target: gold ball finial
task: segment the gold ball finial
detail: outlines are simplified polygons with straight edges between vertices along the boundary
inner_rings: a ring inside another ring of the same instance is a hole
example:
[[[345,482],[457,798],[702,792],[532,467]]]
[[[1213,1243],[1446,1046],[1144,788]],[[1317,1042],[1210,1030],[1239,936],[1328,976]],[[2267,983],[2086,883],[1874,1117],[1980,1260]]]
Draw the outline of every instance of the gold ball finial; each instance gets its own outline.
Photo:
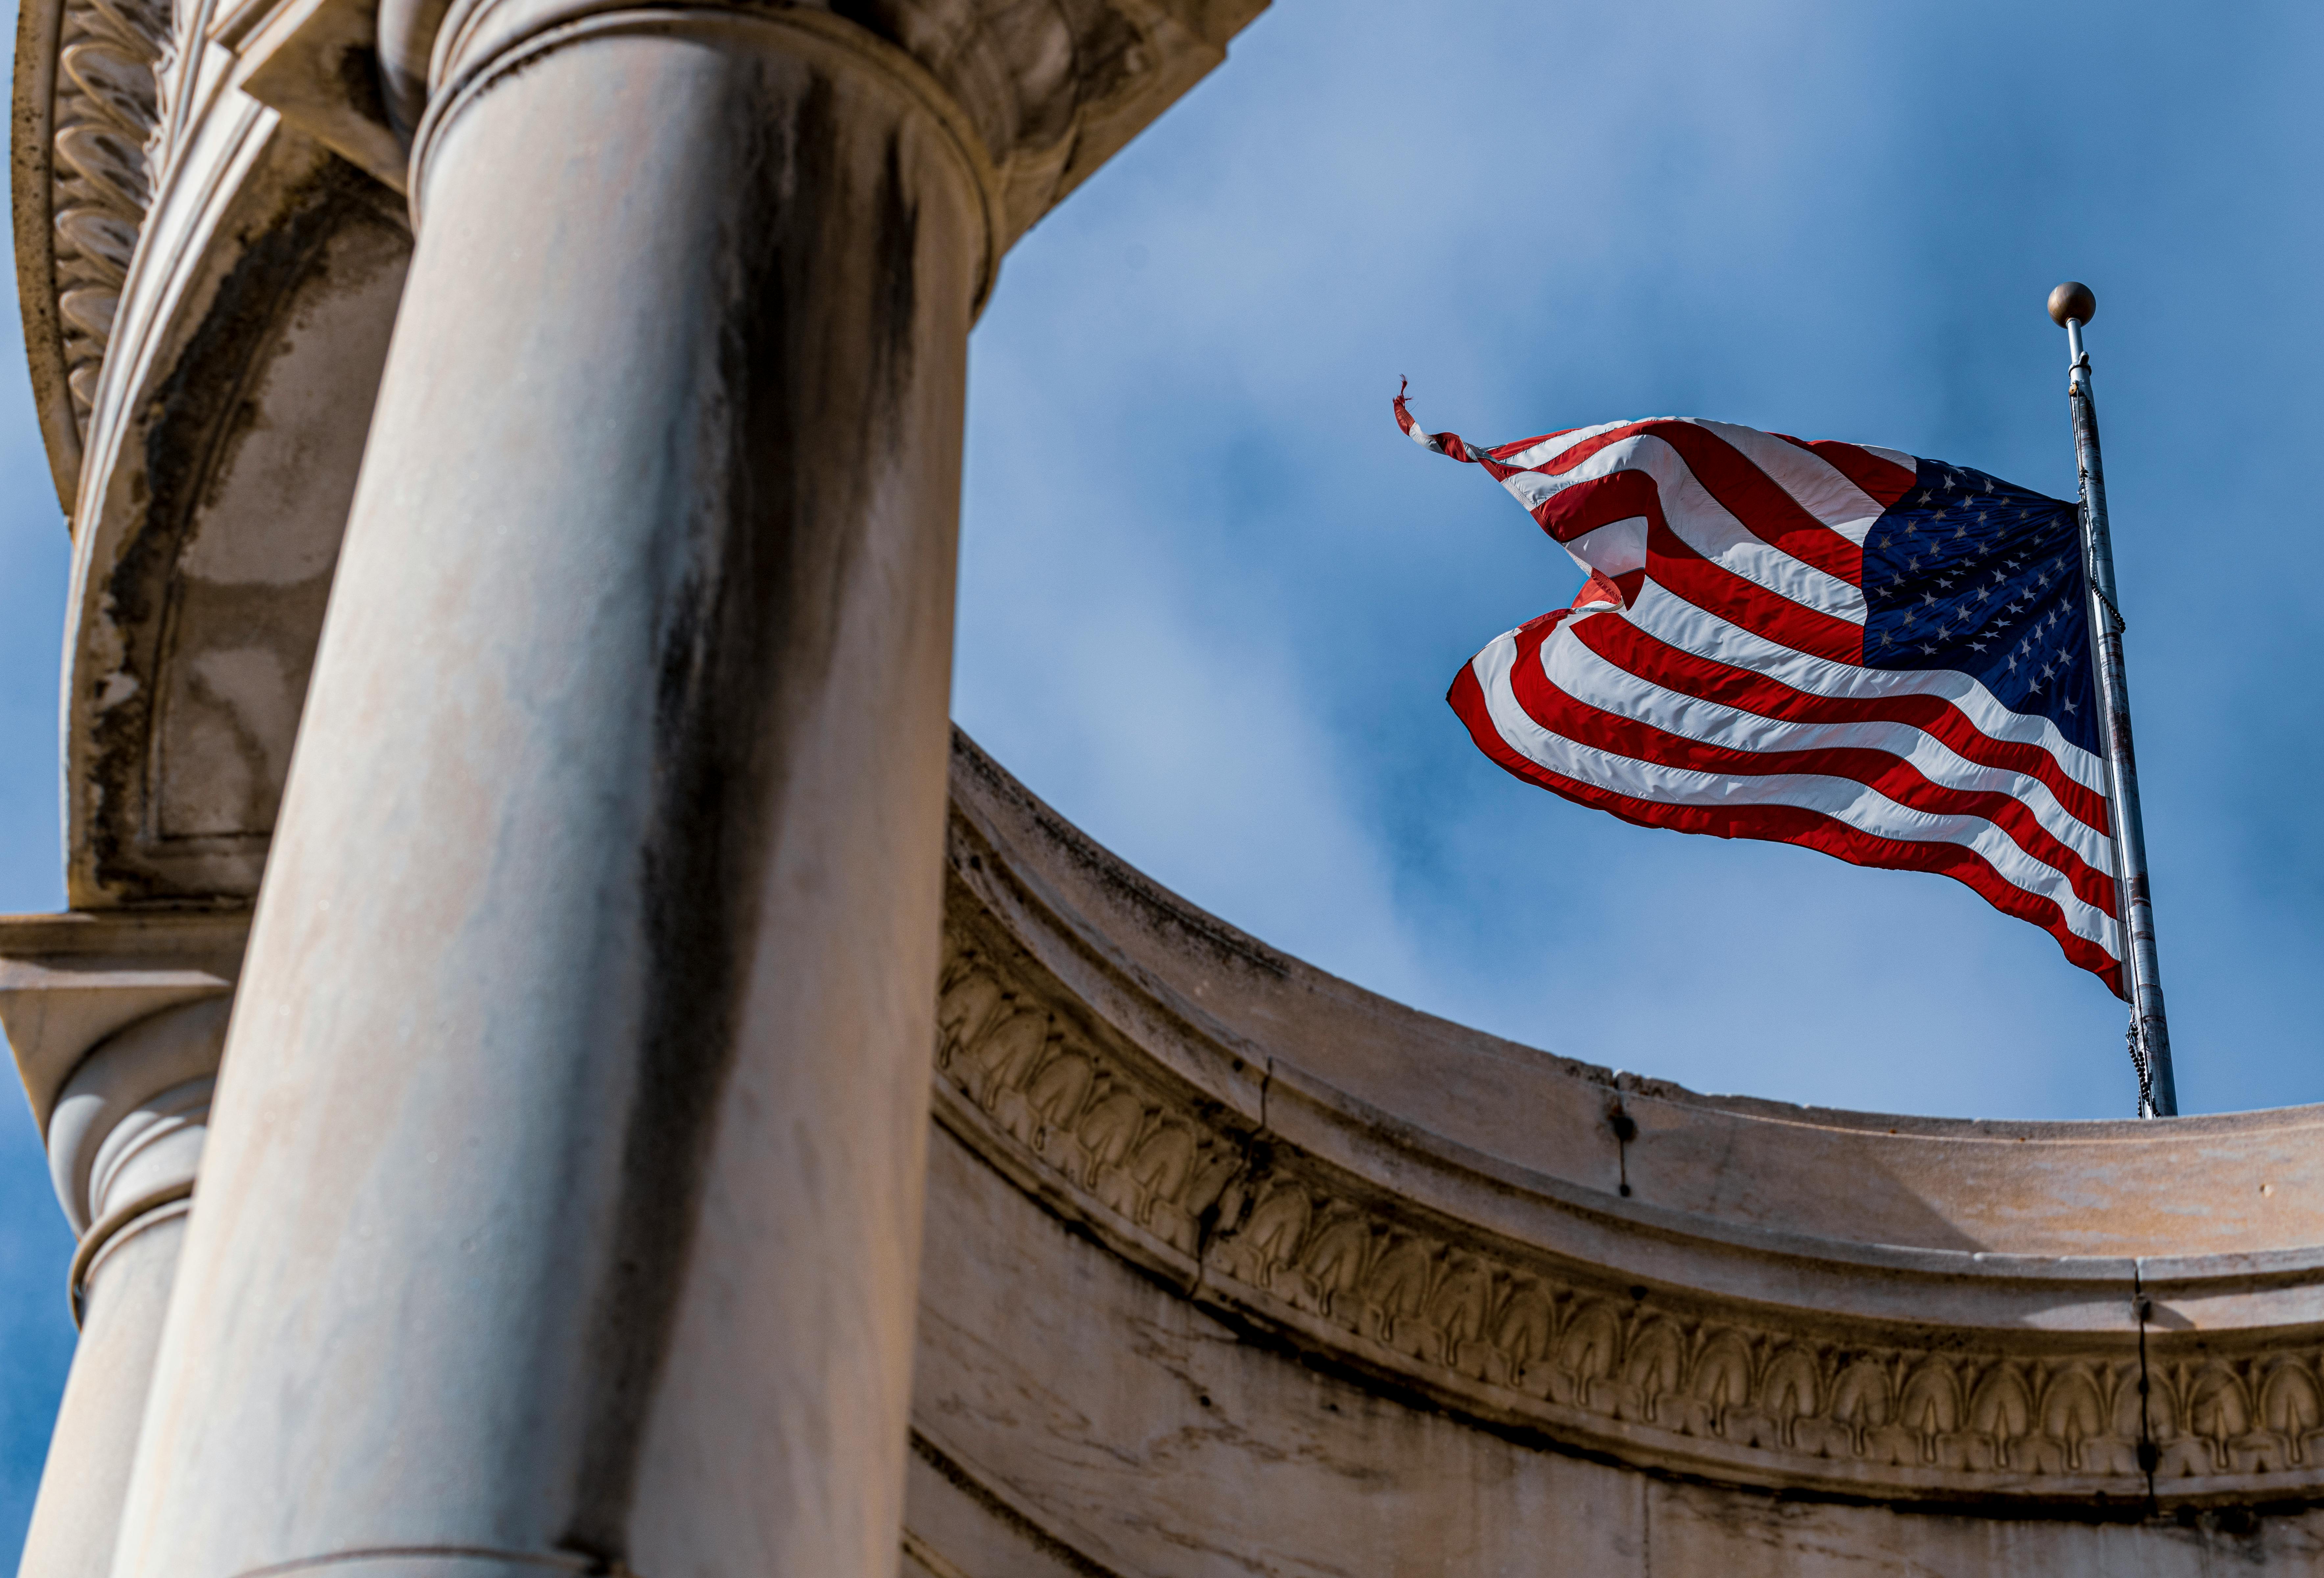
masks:
[[[2087,325],[2093,319],[2096,309],[2095,296],[2089,287],[2080,281],[2070,281],[2054,287],[2048,299],[2048,313],[2062,328],[2070,318]]]

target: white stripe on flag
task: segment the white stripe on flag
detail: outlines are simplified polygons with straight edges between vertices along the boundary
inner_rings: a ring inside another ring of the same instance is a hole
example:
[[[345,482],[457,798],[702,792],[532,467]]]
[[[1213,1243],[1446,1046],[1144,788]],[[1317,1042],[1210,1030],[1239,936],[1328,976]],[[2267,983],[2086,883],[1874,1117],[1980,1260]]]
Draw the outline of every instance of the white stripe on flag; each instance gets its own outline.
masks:
[[[1997,792],[2023,803],[2040,826],[2102,874],[2111,874],[2110,839],[2068,812],[2046,786],[2026,774],[1967,761],[1926,731],[1904,723],[1812,724],[1781,721],[1678,692],[1608,660],[1572,634],[1577,621],[1568,620],[1540,649],[1540,661],[1550,682],[1578,701],[1707,745],[1753,753],[1858,749],[1881,752],[1908,762],[1938,786],[1970,792]]]
[[[1803,509],[1861,548],[1871,523],[1886,512],[1884,506],[1818,454],[1768,433],[1728,423],[1699,419],[1693,424],[1722,438],[1778,485]]]
[[[1521,472],[1504,479],[1504,486],[1531,512],[1544,499],[1575,484],[1629,469],[1643,472],[1655,479],[1669,526],[1675,536],[1705,558],[1754,586],[1827,615],[1861,625],[1867,617],[1862,589],[1782,551],[1749,530],[1710,493],[1674,447],[1660,438],[1641,436],[1619,440],[1583,460],[1571,471],[1553,476],[1538,472]]]
[[[1517,643],[1514,631],[1497,639],[1471,661],[1495,728],[1512,750],[1551,771],[1642,800],[1673,806],[1787,806],[1817,812],[1872,836],[1908,843],[1949,844],[1974,851],[2006,883],[2059,906],[2067,929],[2119,958],[2114,918],[2080,900],[2063,873],[2030,855],[1991,822],[1980,817],[1936,815],[1904,807],[1852,779],[1830,775],[1785,774],[1738,777],[1667,767],[1619,754],[1551,732],[1536,722],[1517,702],[1510,681]]]
[[[1798,690],[1829,697],[1869,699],[1912,695],[1937,696],[1957,706],[1978,731],[1993,740],[2034,745],[2048,753],[2070,779],[2101,795],[2107,791],[2104,760],[2069,741],[2048,718],[2010,710],[1972,677],[1953,670],[1874,669],[1818,658],[1760,637],[1667,592],[1648,579],[1626,615],[1637,628],[1687,652],[1782,682]]]

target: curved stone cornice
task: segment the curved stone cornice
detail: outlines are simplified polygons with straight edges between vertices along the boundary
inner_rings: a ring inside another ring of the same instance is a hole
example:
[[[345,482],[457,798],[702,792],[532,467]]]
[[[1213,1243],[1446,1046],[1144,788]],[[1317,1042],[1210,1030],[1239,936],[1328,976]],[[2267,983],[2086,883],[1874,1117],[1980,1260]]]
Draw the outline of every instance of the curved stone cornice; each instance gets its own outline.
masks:
[[[1089,844],[964,743],[957,754],[936,1112],[947,1129],[1048,1210],[1222,1318],[1379,1384],[1571,1450],[1729,1484],[1898,1501],[2136,1508],[2175,1501],[2304,1501],[2324,1492],[2324,1256],[2305,1246],[2315,1109],[2172,1124],[1999,1125],[1877,1119],[1709,1098],[1524,1051],[1382,1001],[1282,957],[1161,892]],[[1849,1187],[1830,1157],[1906,1177],[1948,1150],[1965,1181],[2008,1163],[2025,1218],[2022,1244],[2074,1235],[2091,1202],[2037,1197],[2060,1164],[2103,1194],[2108,1147],[2158,1155],[2162,1139],[2188,1172],[2268,1171],[2268,1195],[2301,1197],[2279,1236],[2189,1215],[2181,1231],[2134,1221],[2153,1253],[2077,1255],[1966,1247],[1959,1204],[1932,1195],[1923,1242],[1885,1243],[1835,1232],[1863,1202],[1807,1203]],[[1406,1048],[1416,1081],[1459,1087],[1483,1068],[1506,1072],[1503,1098],[1566,1140],[1563,1158],[1512,1157],[1362,1099],[1279,1044],[1341,1031]],[[1790,1225],[1643,1182],[1625,1199],[1606,1173],[1645,1180],[1693,1142],[1747,1155],[1757,1143],[1789,1148],[1794,1177],[1762,1179],[1764,1195],[1798,1195]]]

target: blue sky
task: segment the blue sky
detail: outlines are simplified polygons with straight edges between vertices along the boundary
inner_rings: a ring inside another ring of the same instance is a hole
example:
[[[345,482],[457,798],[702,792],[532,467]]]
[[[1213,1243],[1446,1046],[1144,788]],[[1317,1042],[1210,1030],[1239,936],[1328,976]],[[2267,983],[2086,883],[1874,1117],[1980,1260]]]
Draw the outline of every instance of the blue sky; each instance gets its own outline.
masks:
[[[2313,97],[2324,11],[2292,5],[1651,3],[1630,5],[1282,3],[1239,42],[1232,60],[1019,246],[973,342],[955,716],[1037,791],[1155,877],[1270,942],[1405,1001],[1562,1053],[1712,1089],[1877,1110],[2051,1118],[2126,1115],[2131,1099],[2118,1006],[2043,937],[1941,878],[1859,871],[1808,852],[1636,829],[1521,786],[1477,755],[1441,698],[1456,668],[1495,633],[1568,599],[1579,577],[1497,487],[1402,440],[1388,412],[1400,374],[1424,422],[1488,441],[1618,417],[1695,414],[1941,457],[2060,494],[2073,485],[2061,340],[2041,304],[2059,278],[2088,279],[2102,302],[2092,333],[2182,1103],[2207,1112],[2324,1100],[2324,1048],[2307,1002],[2324,947],[2324,834],[2307,807],[2324,758],[2316,730],[2319,539],[2304,475],[2323,416],[2313,183],[2324,125]],[[66,552],[21,374],[0,378],[0,910],[59,905],[53,706]],[[18,1540],[70,1343],[61,1285],[70,1248],[22,1105],[0,1121],[0,1543]]]

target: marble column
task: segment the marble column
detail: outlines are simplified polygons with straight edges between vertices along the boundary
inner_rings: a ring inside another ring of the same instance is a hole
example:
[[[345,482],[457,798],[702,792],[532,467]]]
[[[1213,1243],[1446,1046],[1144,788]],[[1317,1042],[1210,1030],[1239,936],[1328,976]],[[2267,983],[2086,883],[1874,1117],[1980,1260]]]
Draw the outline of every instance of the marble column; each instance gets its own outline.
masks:
[[[0,1014],[46,1143],[60,1202],[78,1240],[67,1288],[80,1332],[19,1569],[22,1578],[103,1578],[111,1569],[123,1506],[202,1149],[208,1106],[226,1032],[240,925],[235,917],[79,916],[0,918]]]
[[[827,14],[700,7],[585,11],[502,5],[451,12],[411,166],[418,240],[268,870],[115,1570],[122,1578],[349,1571],[368,1578],[586,1573],[851,1576],[892,1572],[897,1557],[936,960],[965,334],[993,250],[982,175],[943,92],[901,52]]]

